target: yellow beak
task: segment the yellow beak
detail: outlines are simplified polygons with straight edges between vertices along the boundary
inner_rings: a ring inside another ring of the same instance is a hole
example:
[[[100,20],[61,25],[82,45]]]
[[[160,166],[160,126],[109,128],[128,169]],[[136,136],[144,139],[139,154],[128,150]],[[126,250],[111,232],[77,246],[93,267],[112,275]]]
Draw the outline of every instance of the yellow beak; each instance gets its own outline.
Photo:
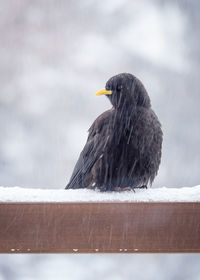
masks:
[[[105,88],[100,90],[95,94],[95,96],[104,95],[111,95],[112,93],[112,91],[110,90],[106,90]]]

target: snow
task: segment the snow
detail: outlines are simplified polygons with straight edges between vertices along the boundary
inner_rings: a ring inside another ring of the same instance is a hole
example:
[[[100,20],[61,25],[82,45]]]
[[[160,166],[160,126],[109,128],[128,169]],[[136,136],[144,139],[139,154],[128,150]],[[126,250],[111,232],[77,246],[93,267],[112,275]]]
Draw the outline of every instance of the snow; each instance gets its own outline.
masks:
[[[184,202],[191,202],[200,201],[200,185],[194,187],[172,188],[163,187],[161,188],[137,189],[135,192],[131,191],[120,192],[109,192],[103,193],[96,190],[80,189],[75,190],[53,189],[35,189],[16,187],[0,187],[0,202],[66,202],[160,202],[177,202],[175,201]]]

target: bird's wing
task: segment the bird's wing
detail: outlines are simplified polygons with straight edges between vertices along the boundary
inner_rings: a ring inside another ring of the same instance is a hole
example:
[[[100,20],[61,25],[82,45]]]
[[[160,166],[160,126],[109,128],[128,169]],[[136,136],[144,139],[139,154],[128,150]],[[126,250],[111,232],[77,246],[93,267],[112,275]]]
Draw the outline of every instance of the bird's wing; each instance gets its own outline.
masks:
[[[89,130],[89,135],[86,144],[83,149],[75,166],[72,175],[68,184],[66,187],[66,189],[74,188],[73,189],[80,188],[84,188],[88,187],[85,184],[85,180],[89,173],[90,173],[91,169],[95,163],[104,152],[110,139],[109,138],[109,122],[107,122],[107,118],[108,120],[110,116],[110,110],[104,113],[97,118]]]

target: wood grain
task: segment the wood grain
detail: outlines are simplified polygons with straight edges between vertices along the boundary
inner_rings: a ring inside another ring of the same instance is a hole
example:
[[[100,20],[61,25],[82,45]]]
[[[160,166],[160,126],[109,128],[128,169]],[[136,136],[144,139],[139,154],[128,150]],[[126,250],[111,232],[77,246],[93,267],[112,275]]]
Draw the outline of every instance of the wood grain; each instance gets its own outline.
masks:
[[[176,253],[184,253],[200,252],[200,203],[136,203],[123,203],[0,203],[0,253]]]

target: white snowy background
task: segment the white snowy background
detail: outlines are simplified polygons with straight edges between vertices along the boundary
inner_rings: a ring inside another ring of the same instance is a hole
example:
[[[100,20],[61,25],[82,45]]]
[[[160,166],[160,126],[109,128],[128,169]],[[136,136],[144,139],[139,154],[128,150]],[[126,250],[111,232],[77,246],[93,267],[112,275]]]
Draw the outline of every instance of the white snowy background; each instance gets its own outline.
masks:
[[[122,72],[131,72],[142,80],[150,95],[153,108],[156,112],[163,126],[164,136],[162,163],[154,187],[166,186],[171,187],[194,186],[200,183],[199,173],[200,159],[199,147],[200,139],[200,114],[199,110],[200,98],[199,90],[200,52],[199,46],[200,4],[199,0],[85,0],[69,1],[59,0],[10,0],[6,1],[0,0],[0,185],[39,188],[52,188],[63,189],[67,182],[87,136],[87,130],[95,118],[111,105],[105,97],[94,97],[94,93],[105,85],[106,80],[113,75]],[[95,279],[148,279],[200,279],[199,270],[200,257],[196,255],[174,255],[22,255],[0,255],[0,279],[30,280],[35,279],[93,279],[95,274]]]

